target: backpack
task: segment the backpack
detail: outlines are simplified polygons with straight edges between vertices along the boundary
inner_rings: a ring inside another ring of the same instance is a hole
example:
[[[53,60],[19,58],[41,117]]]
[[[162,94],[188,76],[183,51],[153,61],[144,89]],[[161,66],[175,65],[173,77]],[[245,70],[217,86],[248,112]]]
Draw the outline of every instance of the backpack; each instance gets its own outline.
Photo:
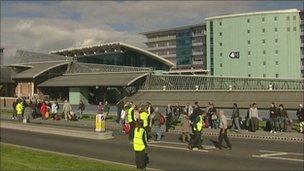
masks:
[[[159,121],[161,125],[165,124],[166,120],[166,119],[161,113],[160,116]]]
[[[124,133],[127,134],[129,134],[131,129],[130,126],[130,124],[128,123],[124,123],[123,125],[123,129],[122,127]]]

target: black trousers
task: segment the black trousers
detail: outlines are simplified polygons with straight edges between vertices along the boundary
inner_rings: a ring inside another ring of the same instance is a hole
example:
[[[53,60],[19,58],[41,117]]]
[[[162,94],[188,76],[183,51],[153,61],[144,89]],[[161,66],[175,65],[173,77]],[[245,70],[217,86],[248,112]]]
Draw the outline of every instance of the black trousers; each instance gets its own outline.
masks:
[[[196,147],[200,149],[201,147],[202,149],[202,143],[201,132],[199,131],[194,131],[194,136],[192,140],[191,138],[190,145],[191,149],[192,148]]]
[[[145,168],[147,163],[146,162],[146,155],[145,150],[141,151],[135,151],[135,161],[137,169],[143,169]]]
[[[134,137],[135,124],[136,123],[133,122],[129,123],[130,125],[129,139],[131,141],[132,141]]]
[[[227,130],[226,128],[223,134],[222,131],[224,129],[220,129],[219,137],[218,138],[218,144],[219,142],[218,147],[220,150],[222,146],[222,143],[223,139],[224,139],[228,147],[231,148],[232,147],[227,135]]]

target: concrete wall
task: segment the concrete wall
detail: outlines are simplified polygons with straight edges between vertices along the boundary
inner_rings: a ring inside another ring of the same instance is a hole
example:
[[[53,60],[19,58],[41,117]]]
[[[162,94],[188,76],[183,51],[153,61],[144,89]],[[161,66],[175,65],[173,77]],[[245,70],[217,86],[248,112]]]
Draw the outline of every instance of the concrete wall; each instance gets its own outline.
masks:
[[[70,104],[79,104],[80,100],[81,100],[86,104],[88,103],[88,99],[89,93],[88,88],[80,87],[70,87],[69,90],[69,98]]]
[[[217,107],[222,107],[227,108],[232,107],[232,103],[236,103],[242,108],[247,108],[250,103],[256,102],[259,108],[268,108],[271,102],[275,102],[277,104],[284,104],[288,108],[297,108],[300,103],[303,103],[304,99],[304,91],[161,91],[145,90],[141,90],[132,96],[125,99],[127,101],[134,101],[135,103],[144,102],[150,101],[153,105],[160,106],[164,106],[168,104],[174,104],[178,101],[181,105],[185,105],[188,102],[193,105],[195,101],[198,101],[201,106],[207,106],[208,102],[210,101],[214,102]]]

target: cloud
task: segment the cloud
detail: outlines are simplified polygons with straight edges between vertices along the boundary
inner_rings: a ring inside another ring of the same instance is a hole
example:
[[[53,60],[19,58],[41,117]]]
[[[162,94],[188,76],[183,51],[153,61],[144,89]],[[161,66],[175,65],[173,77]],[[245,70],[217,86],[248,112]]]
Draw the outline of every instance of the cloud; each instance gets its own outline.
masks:
[[[251,1],[100,1],[43,1],[27,2],[23,1],[17,2],[2,1],[1,4],[1,46],[5,48],[5,63],[9,63],[16,50],[21,49],[45,52],[66,48],[90,45],[90,44],[112,42],[120,41],[144,48],[145,37],[137,33],[163,28],[174,27],[180,25],[202,23],[206,17],[230,13],[238,13],[265,10],[270,9],[296,7],[302,1],[285,2]],[[276,4],[280,4],[276,8]]]

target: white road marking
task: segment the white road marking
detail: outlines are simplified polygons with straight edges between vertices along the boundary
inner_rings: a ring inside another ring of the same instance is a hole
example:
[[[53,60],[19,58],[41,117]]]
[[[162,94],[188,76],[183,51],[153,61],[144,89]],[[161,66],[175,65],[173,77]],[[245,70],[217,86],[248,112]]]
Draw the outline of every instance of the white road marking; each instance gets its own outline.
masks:
[[[281,153],[281,151],[277,151],[263,150],[259,150],[260,152],[267,153]],[[284,152],[289,154],[292,155],[297,155],[304,156],[304,153],[298,153],[288,152]]]
[[[281,157],[280,156],[288,155],[299,156],[304,156],[304,154],[302,153],[285,152],[277,151],[264,150],[260,150],[258,151],[262,153],[266,153],[268,154],[252,155],[252,157],[259,158],[272,159],[281,160],[290,161],[303,162],[304,160],[302,159],[293,158]]]
[[[187,148],[176,147],[170,146],[158,145],[154,144],[150,144],[149,146],[163,148],[172,149],[181,150],[188,151],[192,151]],[[198,152],[208,152],[208,150],[198,150]],[[196,151],[195,149],[194,151]]]

